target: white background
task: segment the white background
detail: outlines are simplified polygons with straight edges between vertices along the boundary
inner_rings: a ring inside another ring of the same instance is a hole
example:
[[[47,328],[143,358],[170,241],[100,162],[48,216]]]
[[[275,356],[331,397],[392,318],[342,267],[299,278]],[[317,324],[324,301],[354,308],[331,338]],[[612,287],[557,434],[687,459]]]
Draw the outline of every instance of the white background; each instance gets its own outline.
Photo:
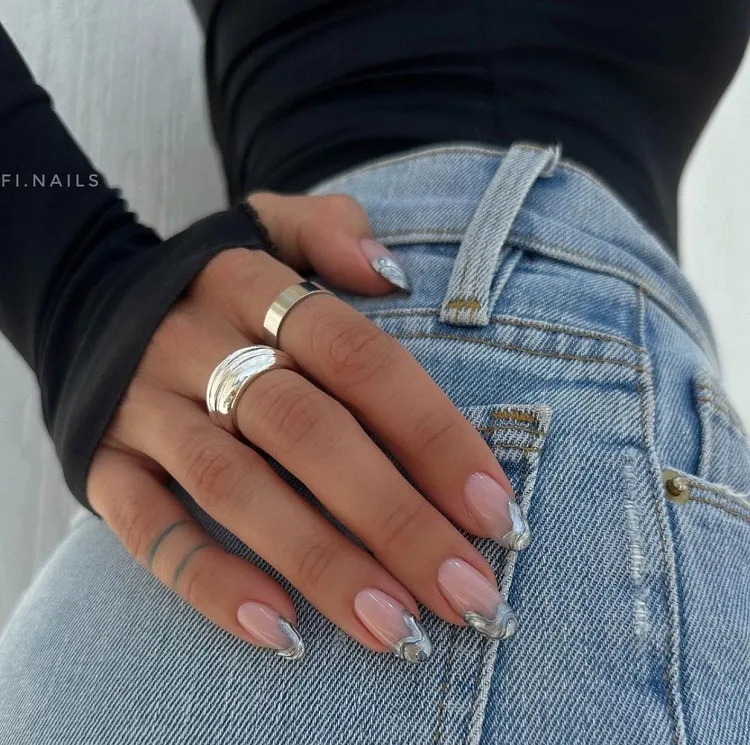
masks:
[[[62,117],[96,165],[123,190],[143,220],[167,235],[223,205],[219,166],[210,142],[204,104],[199,33],[187,0],[0,0],[0,17],[39,80],[51,92]],[[745,381],[750,362],[750,296],[746,289],[750,274],[750,195],[747,184],[750,167],[750,63],[748,59],[713,119],[688,168],[682,191],[681,249],[683,265],[705,303],[716,332],[724,365],[726,386],[745,422],[750,422],[750,390]],[[0,609],[0,628],[29,579],[64,535],[75,504],[66,491],[40,418],[37,390],[30,372],[6,341],[0,337]],[[3,245],[3,252],[18,248]]]

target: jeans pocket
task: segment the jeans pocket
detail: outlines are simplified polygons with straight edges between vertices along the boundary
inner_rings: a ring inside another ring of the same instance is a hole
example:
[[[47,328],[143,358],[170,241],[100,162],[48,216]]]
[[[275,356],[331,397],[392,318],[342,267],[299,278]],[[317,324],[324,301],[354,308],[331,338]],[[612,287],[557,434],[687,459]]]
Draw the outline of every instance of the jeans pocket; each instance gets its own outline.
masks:
[[[663,494],[668,503],[674,541],[680,621],[682,674],[686,724],[690,742],[745,742],[750,732],[750,552],[750,450],[740,422],[715,379],[702,372],[695,376],[693,389],[700,423],[700,455],[696,475],[667,467],[663,472]]]
[[[699,418],[701,431],[700,454],[697,477],[707,481],[725,485],[729,490],[750,492],[750,447],[741,420],[734,410],[719,381],[707,372],[700,369],[693,379],[693,395]]]
[[[457,407],[484,438],[503,468],[513,487],[519,504],[534,530],[533,497],[537,474],[549,427],[550,409],[544,405],[495,404]],[[484,638],[468,627],[452,627],[449,637],[448,663],[445,667],[434,742],[443,742],[441,738],[451,732],[467,732],[469,743],[479,741],[497,651],[500,644],[514,644],[514,639],[500,641]],[[499,585],[506,598],[511,590],[518,554],[505,549],[492,539],[474,538],[474,543],[494,568]],[[523,616],[519,614],[519,628],[517,635],[523,635]]]
[[[543,405],[522,405],[499,404],[465,407],[458,408],[483,437],[504,470],[512,485],[521,510],[531,524],[533,534],[532,496],[541,455],[547,436],[550,418],[550,409]],[[507,596],[511,586],[517,553],[503,549],[496,541],[489,539],[477,539],[475,543],[495,569],[502,591]]]

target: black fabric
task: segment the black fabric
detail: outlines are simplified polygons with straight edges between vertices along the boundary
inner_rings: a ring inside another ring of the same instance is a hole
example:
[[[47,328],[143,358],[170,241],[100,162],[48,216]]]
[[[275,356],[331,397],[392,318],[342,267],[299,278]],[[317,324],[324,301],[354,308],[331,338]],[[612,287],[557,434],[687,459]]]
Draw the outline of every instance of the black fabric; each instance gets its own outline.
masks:
[[[282,191],[302,191],[317,181],[375,157],[437,142],[466,141],[506,146],[518,139],[561,142],[564,154],[597,172],[675,251],[677,243],[677,188],[684,163],[707,119],[737,67],[750,34],[750,2],[742,0],[408,0],[192,0],[206,29],[207,78],[215,135],[223,156],[231,196],[261,188]]]
[[[252,213],[232,209],[207,217],[164,242],[151,229],[139,223],[120,196],[86,158],[51,108],[49,96],[34,81],[5,31],[0,27],[0,240],[2,266],[0,272],[0,328],[37,375],[45,424],[51,435],[68,484],[75,497],[86,505],[86,480],[91,457],[128,384],[149,339],[172,304],[211,257],[228,247],[269,248]]]

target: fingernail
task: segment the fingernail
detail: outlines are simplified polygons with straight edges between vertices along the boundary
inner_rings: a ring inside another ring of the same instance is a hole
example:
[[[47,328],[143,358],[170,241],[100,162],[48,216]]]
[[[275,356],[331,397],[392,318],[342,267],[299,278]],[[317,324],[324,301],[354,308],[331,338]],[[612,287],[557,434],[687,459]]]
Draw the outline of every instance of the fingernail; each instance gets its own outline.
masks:
[[[476,473],[468,478],[465,490],[465,497],[468,510],[474,519],[504,547],[516,551],[524,550],[529,544],[531,539],[530,527],[519,506],[508,492],[492,477],[485,473]]]
[[[304,645],[298,631],[291,622],[281,616],[272,608],[264,604],[256,602],[247,602],[240,606],[237,613],[238,620],[241,625],[257,642],[260,646],[267,647],[275,650],[279,656],[293,660],[300,659],[304,654]]]
[[[454,558],[446,560],[440,567],[438,573],[438,585],[448,601],[470,626],[480,633],[494,639],[508,639],[517,631],[518,623],[516,615],[491,582],[466,561]]]
[[[354,610],[361,621],[380,641],[389,646],[396,655],[409,662],[426,662],[431,655],[432,645],[429,638],[420,623],[403,605],[392,597],[377,589],[365,589],[358,593],[354,602]]]
[[[393,285],[398,288],[408,293],[411,293],[411,286],[409,281],[405,272],[393,254],[383,245],[371,239],[364,239],[360,241],[361,249],[375,271]]]

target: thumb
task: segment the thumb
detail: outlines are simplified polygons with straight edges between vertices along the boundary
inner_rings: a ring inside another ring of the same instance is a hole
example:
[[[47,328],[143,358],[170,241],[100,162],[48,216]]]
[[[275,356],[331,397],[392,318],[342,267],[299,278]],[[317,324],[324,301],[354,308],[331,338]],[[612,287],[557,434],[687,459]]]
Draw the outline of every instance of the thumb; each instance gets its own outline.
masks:
[[[300,272],[313,271],[331,286],[357,294],[374,296],[387,294],[397,290],[410,292],[411,288],[406,274],[393,254],[384,246],[374,240],[366,212],[354,198],[344,194],[320,196],[279,195],[268,192],[258,192],[248,197],[248,202],[256,211],[278,249],[280,260]]]

